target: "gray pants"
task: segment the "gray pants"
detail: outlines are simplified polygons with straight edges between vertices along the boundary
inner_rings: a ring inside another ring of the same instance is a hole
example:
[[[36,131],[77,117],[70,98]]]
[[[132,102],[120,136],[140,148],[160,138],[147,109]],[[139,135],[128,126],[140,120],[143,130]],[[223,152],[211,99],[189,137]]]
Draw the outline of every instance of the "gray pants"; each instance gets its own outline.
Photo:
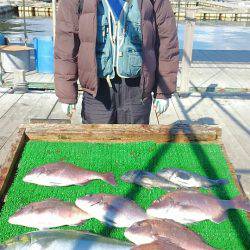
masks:
[[[95,98],[85,91],[83,95],[82,108],[82,120],[84,124],[149,124],[149,119],[151,110],[152,100],[151,96],[145,97],[142,102],[142,91],[139,86],[140,80],[139,78],[131,79],[121,79],[120,77],[116,77],[116,78],[112,80],[112,86],[110,88],[105,78],[100,80],[99,85],[97,96]]]

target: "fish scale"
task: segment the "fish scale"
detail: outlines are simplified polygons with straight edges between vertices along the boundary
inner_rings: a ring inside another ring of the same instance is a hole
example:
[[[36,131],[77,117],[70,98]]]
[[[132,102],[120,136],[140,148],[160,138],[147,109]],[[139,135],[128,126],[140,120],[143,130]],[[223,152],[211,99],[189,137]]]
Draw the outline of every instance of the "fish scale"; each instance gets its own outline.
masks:
[[[250,212],[250,204],[249,200],[241,196],[236,197],[232,200],[221,200],[211,195],[207,195],[200,193],[196,191],[189,190],[181,190],[174,192],[170,193],[163,196],[159,199],[153,202],[153,203],[147,210],[147,214],[152,217],[166,219],[171,219],[183,224],[193,223],[205,220],[210,220],[216,223],[219,223],[227,218],[227,213],[225,212],[229,209],[241,209]]]
[[[165,179],[159,176],[153,174],[149,172],[140,170],[132,170],[134,171],[129,171],[122,176],[121,179],[126,182],[130,183],[134,183],[144,187],[146,188],[150,188],[157,187],[163,189],[167,191],[171,191],[169,190],[180,188],[180,186]]]
[[[147,219],[148,217],[143,209],[138,206],[135,202],[125,198],[119,196],[104,194],[98,194],[94,195],[87,195],[81,198],[78,198],[75,203],[80,209],[82,209],[88,213],[93,217],[111,226],[120,227],[127,227],[131,226],[135,222]]]
[[[41,166],[34,169],[23,178],[24,182],[32,183],[34,184],[46,186],[64,186],[79,185],[83,185],[93,180],[102,180],[112,185],[116,185],[115,179],[113,173],[102,173],[91,171],[78,167],[73,164],[62,162],[55,162],[57,163],[52,163]]]
[[[195,233],[184,226],[171,220],[148,219],[144,221],[138,222],[134,224],[129,228],[125,232],[125,237],[134,243],[138,245],[145,244],[149,244],[154,242],[158,240],[161,240],[172,243],[175,247],[179,247],[179,249],[192,250],[212,250],[213,248],[205,244],[200,236]],[[170,245],[169,249],[173,249]]]
[[[216,185],[223,185],[228,184],[228,180],[222,179],[215,180],[207,178],[208,177],[201,176],[195,173],[190,172],[175,168],[165,168],[156,173],[158,174],[157,175],[165,179],[182,187],[188,187],[186,188],[196,187],[200,187],[207,188]]]
[[[20,209],[13,215],[9,219],[9,223],[17,225],[20,225],[33,228],[41,229],[45,229],[68,225],[75,226],[73,225],[83,224],[84,221],[91,218],[91,216],[77,207],[73,204],[56,199],[50,199],[38,202],[31,203],[25,207]]]

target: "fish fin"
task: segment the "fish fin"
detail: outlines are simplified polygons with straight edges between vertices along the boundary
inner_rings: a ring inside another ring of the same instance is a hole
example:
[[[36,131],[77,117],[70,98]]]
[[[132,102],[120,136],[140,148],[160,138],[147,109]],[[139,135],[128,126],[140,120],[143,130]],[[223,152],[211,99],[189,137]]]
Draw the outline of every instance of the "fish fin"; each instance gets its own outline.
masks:
[[[111,185],[116,186],[117,184],[114,177],[113,173],[107,173],[102,176],[104,177],[103,180],[104,180],[111,184]]]
[[[231,207],[232,208],[241,209],[246,211],[249,212],[250,212],[250,200],[241,195],[238,196],[230,201],[229,200]]]
[[[220,214],[220,215],[216,217],[211,219],[212,222],[213,220],[213,222],[218,224],[223,221],[227,219],[228,218],[226,213],[222,213],[224,214]]]

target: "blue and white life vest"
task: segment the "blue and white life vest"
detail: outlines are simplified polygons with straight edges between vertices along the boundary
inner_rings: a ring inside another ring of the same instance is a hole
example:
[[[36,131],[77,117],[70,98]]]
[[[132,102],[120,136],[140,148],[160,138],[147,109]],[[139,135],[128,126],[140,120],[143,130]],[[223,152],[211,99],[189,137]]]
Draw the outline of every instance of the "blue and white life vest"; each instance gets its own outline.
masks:
[[[112,1],[110,0],[99,1],[97,12],[98,16],[97,27],[97,33],[96,54],[98,77],[101,78],[108,78],[113,79],[115,76],[115,68],[118,75],[123,78],[134,78],[139,76],[140,74],[142,63],[142,43],[141,20],[141,15],[138,4],[138,0],[118,0],[124,2],[122,9],[119,12],[119,7],[115,10],[111,7]]]

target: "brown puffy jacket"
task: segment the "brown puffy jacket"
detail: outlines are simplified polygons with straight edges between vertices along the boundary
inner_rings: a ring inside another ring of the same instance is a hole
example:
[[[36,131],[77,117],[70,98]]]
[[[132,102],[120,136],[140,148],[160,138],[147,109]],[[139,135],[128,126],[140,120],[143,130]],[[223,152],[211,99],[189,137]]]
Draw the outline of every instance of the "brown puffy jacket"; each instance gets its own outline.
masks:
[[[60,0],[57,16],[56,34],[54,58],[55,58],[55,81],[56,93],[61,103],[76,103],[78,95],[77,80],[79,78],[83,90],[95,96],[98,88],[97,66],[95,53],[96,47],[97,23],[97,5],[99,0],[84,0],[83,10],[80,16],[78,10],[79,4],[79,0]],[[176,90],[177,75],[178,69],[178,41],[175,17],[170,4],[169,0],[138,0],[141,13],[141,22],[143,41],[143,60],[141,74],[141,87],[143,90],[143,98],[148,96],[154,90],[156,98],[170,98],[172,93]]]

